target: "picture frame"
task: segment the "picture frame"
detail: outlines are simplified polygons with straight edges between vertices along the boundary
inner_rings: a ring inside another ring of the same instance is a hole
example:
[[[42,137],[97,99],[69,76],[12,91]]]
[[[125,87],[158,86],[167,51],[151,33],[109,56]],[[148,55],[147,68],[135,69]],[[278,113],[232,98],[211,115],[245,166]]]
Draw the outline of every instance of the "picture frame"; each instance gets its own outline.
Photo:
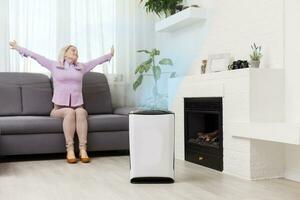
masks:
[[[208,58],[208,64],[207,68],[208,72],[219,72],[228,70],[228,66],[230,63],[231,55],[229,53],[225,53],[223,54],[217,54],[209,55]]]

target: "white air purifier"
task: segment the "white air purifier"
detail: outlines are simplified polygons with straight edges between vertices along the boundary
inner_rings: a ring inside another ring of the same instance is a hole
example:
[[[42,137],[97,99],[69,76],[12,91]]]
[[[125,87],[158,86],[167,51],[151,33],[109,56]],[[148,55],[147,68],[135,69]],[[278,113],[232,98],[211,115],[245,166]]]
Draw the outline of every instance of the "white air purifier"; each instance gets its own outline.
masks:
[[[175,141],[174,132],[174,113],[168,111],[154,110],[146,110],[142,111],[134,111],[129,114],[129,131],[130,153],[130,183],[173,183],[175,179],[174,148],[174,139]]]

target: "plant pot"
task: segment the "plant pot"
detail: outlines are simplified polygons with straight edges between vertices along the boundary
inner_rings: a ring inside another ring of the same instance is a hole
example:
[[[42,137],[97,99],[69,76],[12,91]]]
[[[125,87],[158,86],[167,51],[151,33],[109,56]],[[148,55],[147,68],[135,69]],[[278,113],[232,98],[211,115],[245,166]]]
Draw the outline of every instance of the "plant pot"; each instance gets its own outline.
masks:
[[[261,61],[251,60],[250,63],[251,67],[254,68],[259,68],[260,62]]]

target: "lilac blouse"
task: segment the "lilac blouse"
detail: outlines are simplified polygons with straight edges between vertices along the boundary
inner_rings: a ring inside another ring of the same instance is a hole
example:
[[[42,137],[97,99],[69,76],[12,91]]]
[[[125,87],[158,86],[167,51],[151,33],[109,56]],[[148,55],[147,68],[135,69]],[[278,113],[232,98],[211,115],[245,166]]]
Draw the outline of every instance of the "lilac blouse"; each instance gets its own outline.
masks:
[[[71,107],[79,106],[84,104],[82,94],[82,85],[83,75],[91,70],[98,65],[111,60],[112,56],[112,52],[85,63],[80,63],[76,65],[72,64],[67,61],[64,61],[64,68],[61,67],[59,61],[51,60],[45,57],[31,51],[23,47],[18,47],[17,50],[22,56],[26,57],[30,57],[36,60],[39,64],[48,69],[51,73],[53,80],[53,86],[54,90],[52,100],[52,102],[58,105],[73,106]]]

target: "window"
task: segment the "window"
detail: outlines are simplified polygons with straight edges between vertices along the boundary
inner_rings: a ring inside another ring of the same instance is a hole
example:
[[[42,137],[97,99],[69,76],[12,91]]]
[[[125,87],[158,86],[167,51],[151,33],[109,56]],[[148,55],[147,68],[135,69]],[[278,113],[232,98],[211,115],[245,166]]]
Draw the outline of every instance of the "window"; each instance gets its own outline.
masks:
[[[92,59],[96,58],[110,51],[111,44],[114,44],[115,22],[115,0],[90,0],[86,1],[78,0],[73,0],[71,5],[71,43],[77,45],[79,52],[79,60],[83,62]],[[99,67],[94,68],[92,71],[95,71],[105,73],[116,73],[112,61],[110,63],[106,63]]]
[[[56,59],[56,1],[50,0],[28,0],[24,1],[20,0],[9,0],[9,32],[10,39],[16,39],[19,44],[27,48],[52,59]],[[42,67],[35,61],[31,59],[22,58],[19,54],[11,54],[10,63],[11,71],[49,73],[48,70]]]
[[[102,55],[109,52],[111,45],[113,45],[115,40],[115,0],[69,0],[65,1],[51,0],[9,0],[9,33],[10,39],[16,39],[19,44],[35,52],[52,59],[56,60],[58,52],[61,47],[70,43],[78,47],[79,54],[79,61],[84,62]],[[18,54],[11,54],[10,61],[11,71],[32,72],[51,74],[48,70],[40,66],[37,62],[32,59],[23,58]],[[92,71],[107,73],[116,73],[112,60],[110,63],[106,63],[100,67],[96,67]],[[67,27],[63,30],[70,29],[61,33],[61,27]]]

